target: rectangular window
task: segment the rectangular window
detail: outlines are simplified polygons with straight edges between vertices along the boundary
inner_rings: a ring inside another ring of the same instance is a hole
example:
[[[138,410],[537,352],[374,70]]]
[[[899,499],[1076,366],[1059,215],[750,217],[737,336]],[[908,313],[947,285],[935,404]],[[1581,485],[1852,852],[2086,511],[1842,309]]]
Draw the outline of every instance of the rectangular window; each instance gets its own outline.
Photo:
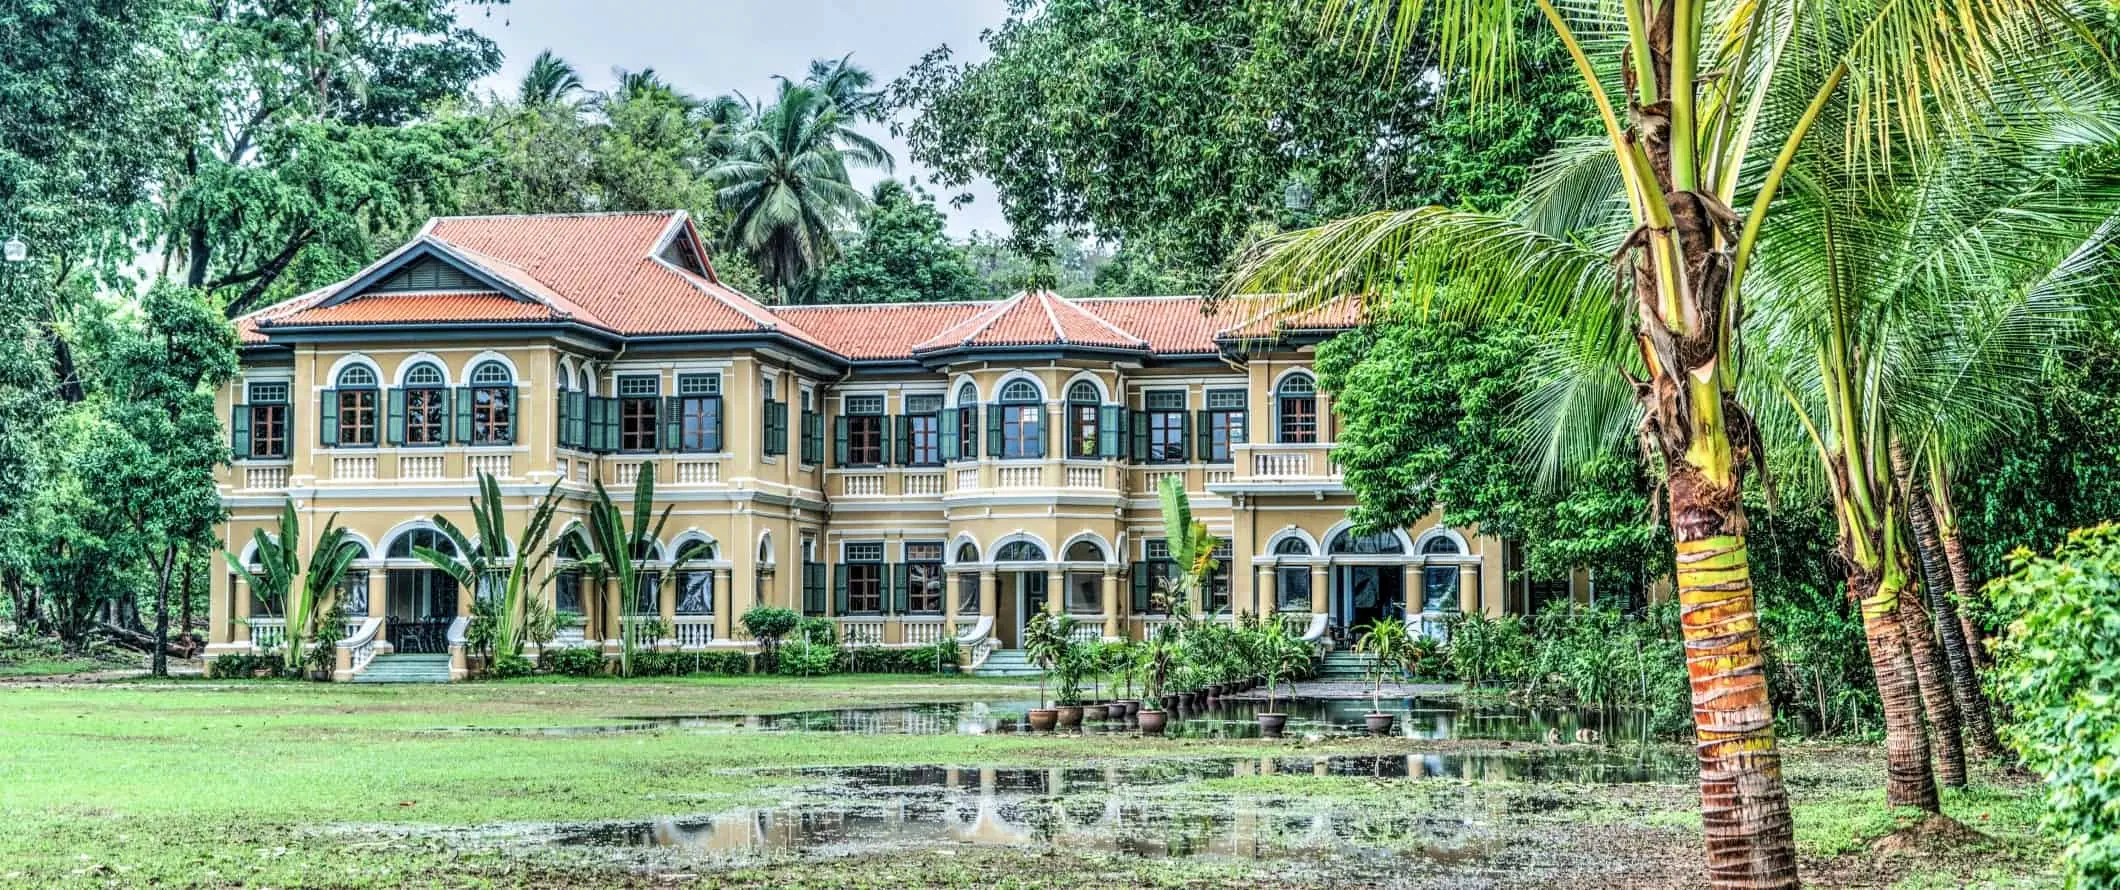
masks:
[[[1080,615],[1094,615],[1103,613],[1101,590],[1101,574],[1090,572],[1069,572],[1065,577],[1066,598],[1065,606],[1069,613]]]
[[[1309,566],[1282,566],[1277,569],[1277,597],[1276,610],[1286,612],[1309,612],[1311,605],[1311,570]]]
[[[446,409],[445,390],[433,388],[405,389],[405,444],[417,446],[431,446],[443,444]]]
[[[341,389],[337,391],[338,409],[338,435],[337,444],[341,446],[374,446],[377,442],[377,401],[378,391],[374,389]]]
[[[907,542],[904,547],[907,570],[907,612],[919,614],[934,614],[942,612],[947,584],[942,562],[943,544],[936,542]]]
[[[1241,390],[1213,390],[1208,392],[1205,437],[1206,460],[1211,463],[1228,463],[1233,461],[1233,445],[1247,441],[1247,414],[1245,406],[1245,393]]]
[[[1009,459],[1042,457],[1044,453],[1042,424],[1043,406],[1034,404],[1003,404],[994,407],[1001,415],[1002,452],[1000,456]]]
[[[677,394],[681,396],[700,396],[719,395],[721,391],[719,374],[707,373],[690,373],[678,375]]]
[[[1181,390],[1148,392],[1144,397],[1148,430],[1148,446],[1147,461],[1154,463],[1184,463],[1187,459],[1187,429],[1186,394]]]
[[[617,384],[620,400],[620,450],[630,452],[652,452],[657,450],[660,399],[659,394],[659,378],[652,376],[619,377]]]
[[[289,384],[283,382],[254,382],[247,385],[249,404],[246,409],[250,438],[249,445],[241,456],[252,458],[284,458],[288,456],[287,448]]]
[[[1069,405],[1069,438],[1070,448],[1067,457],[1078,458],[1090,458],[1100,456],[1099,435],[1100,405],[1076,402]]]
[[[850,415],[844,418],[847,432],[847,454],[845,466],[875,466],[883,463],[883,441],[886,418],[879,414]]]
[[[1230,613],[1231,609],[1233,551],[1228,541],[1222,541],[1212,550],[1215,567],[1208,577],[1205,608],[1208,615],[1225,615]]]
[[[678,377],[676,405],[678,432],[677,450],[687,452],[714,452],[722,450],[720,380],[719,374],[685,374]]]
[[[676,575],[678,590],[677,615],[711,615],[714,611],[713,571],[709,570],[680,571]]]
[[[977,615],[980,611],[980,583],[978,571],[965,571],[958,574],[958,615]]]
[[[472,390],[473,441],[469,444],[480,445],[504,445],[512,442],[512,399],[515,389],[511,387],[477,387]]]
[[[1278,400],[1279,420],[1278,441],[1293,444],[1314,443],[1318,441],[1317,404],[1315,394],[1303,395],[1281,395]]]
[[[850,395],[845,397],[845,413],[850,415],[859,414],[883,414],[885,409],[885,398],[881,395]]]
[[[776,399],[776,377],[763,377],[761,383],[763,400],[761,429],[762,439],[762,452],[768,456],[778,456],[787,454],[787,403]]]
[[[882,562],[884,545],[880,542],[867,543],[849,543],[845,545],[846,601],[848,612],[854,614],[875,614],[883,611],[885,567]]]
[[[1167,582],[1176,577],[1177,567],[1172,560],[1166,539],[1148,539],[1144,541],[1143,562],[1137,569],[1142,575],[1137,582],[1137,601],[1145,597],[1147,611],[1152,614],[1168,614],[1172,605],[1165,590]]]
[[[909,415],[906,419],[907,436],[905,461],[909,466],[936,466],[941,464],[940,435],[940,419],[937,413]]]

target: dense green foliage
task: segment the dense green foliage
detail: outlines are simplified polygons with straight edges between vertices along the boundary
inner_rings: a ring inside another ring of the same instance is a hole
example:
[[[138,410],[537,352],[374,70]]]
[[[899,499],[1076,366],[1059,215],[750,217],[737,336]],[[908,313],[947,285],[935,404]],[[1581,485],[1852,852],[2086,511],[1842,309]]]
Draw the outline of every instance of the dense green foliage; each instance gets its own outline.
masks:
[[[2110,317],[2101,317],[2091,340],[2081,350],[2048,363],[2046,377],[2036,393],[2037,406],[2009,436],[2009,447],[1990,449],[1960,472],[1958,509],[1971,540],[1970,552],[1978,578],[1995,578],[2008,567],[2010,553],[2020,546],[2043,551],[2059,545],[2070,530],[2120,517],[2120,339]]]
[[[875,187],[860,227],[860,234],[846,247],[840,260],[826,268],[816,289],[817,303],[868,303],[982,299],[988,295],[961,248],[949,240],[945,232],[945,218],[925,192],[895,180],[884,180]]]
[[[2010,574],[1991,584],[1987,592],[2010,622],[1997,654],[1996,689],[2014,713],[2003,733],[2029,766],[2046,777],[2047,811],[2042,824],[2065,842],[2064,856],[2073,886],[2096,888],[2120,886],[2120,777],[2113,765],[2120,762],[2120,527],[2109,523],[2070,533],[2064,543],[2043,557],[2021,548],[2010,556]]]
[[[1591,114],[1556,39],[1527,27],[1519,37],[1521,74],[1515,102],[1477,119],[1465,102],[1447,101],[1431,78],[1386,75],[1378,44],[1319,32],[1315,11],[1302,4],[1217,0],[1063,0],[1036,4],[1017,0],[1008,21],[984,38],[990,57],[976,63],[954,64],[947,49],[937,50],[894,85],[895,102],[918,113],[905,130],[915,157],[953,188],[982,177],[994,183],[1020,249],[1039,252],[1048,231],[1113,238],[1200,290],[1257,227],[1296,227],[1356,210],[1463,202],[1489,207],[1513,195],[1528,165],[1564,137],[1591,130]],[[1425,45],[1402,58],[1406,71],[1432,60]]]

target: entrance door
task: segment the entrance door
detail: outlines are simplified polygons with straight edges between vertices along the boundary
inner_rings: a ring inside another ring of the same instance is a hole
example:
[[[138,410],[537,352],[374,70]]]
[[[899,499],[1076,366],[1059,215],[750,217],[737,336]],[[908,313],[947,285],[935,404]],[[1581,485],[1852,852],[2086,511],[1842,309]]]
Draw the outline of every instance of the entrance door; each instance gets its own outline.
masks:
[[[1332,602],[1335,622],[1346,631],[1350,639],[1358,635],[1367,624],[1381,617],[1403,617],[1405,612],[1404,581],[1403,568],[1398,566],[1355,565],[1336,567]]]
[[[434,569],[395,569],[388,572],[388,617],[386,638],[397,653],[444,654],[448,653],[447,630],[457,615],[457,583],[449,575]]]
[[[1026,572],[1015,573],[1016,606],[1015,617],[1016,645],[1019,649],[1023,644],[1028,623],[1032,617],[1048,608],[1047,576],[1042,572]]]

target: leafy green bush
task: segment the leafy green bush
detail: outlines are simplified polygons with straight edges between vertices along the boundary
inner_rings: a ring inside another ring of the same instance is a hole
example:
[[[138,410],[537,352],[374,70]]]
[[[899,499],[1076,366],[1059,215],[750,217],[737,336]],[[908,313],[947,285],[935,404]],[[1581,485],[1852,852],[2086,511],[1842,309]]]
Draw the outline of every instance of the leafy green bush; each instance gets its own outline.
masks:
[[[218,656],[210,662],[208,677],[215,679],[247,679],[259,677],[281,677],[286,671],[284,659],[279,653],[263,654],[233,654]]]
[[[2096,888],[2120,887],[2120,772],[2113,765],[2120,762],[2120,526],[2109,522],[2073,532],[2051,556],[2039,557],[2022,548],[2009,555],[2010,574],[1991,583],[1987,594],[2000,614],[2012,617],[1999,646],[1994,686],[2015,717],[2003,732],[2030,768],[2043,774],[2047,791],[2043,828],[2062,839],[2070,886]]]
[[[810,677],[828,675],[842,670],[845,653],[835,643],[819,642],[803,639],[799,637],[783,646],[778,656],[778,672],[784,675]]]
[[[746,611],[739,619],[746,632],[761,645],[765,659],[765,670],[774,671],[779,646],[785,637],[796,630],[801,620],[800,616],[791,609],[767,606],[758,606]]]
[[[542,651],[541,657],[545,670],[555,674],[573,677],[593,677],[603,675],[606,671],[606,660],[598,649],[590,647],[570,647]]]
[[[1520,617],[1512,615],[1491,619],[1483,613],[1474,612],[1453,618],[1450,623],[1450,641],[1443,654],[1442,662],[1457,676],[1473,686],[1481,686],[1491,682],[1513,685],[1525,682],[1536,657],[1535,645]]]
[[[845,667],[850,673],[936,673],[943,662],[955,664],[957,659],[957,647],[953,639],[944,642],[925,646],[891,649],[869,646],[848,648],[845,652]]]
[[[536,672],[536,667],[529,659],[520,655],[494,656],[486,666],[482,676],[488,679],[508,679],[531,676]]]

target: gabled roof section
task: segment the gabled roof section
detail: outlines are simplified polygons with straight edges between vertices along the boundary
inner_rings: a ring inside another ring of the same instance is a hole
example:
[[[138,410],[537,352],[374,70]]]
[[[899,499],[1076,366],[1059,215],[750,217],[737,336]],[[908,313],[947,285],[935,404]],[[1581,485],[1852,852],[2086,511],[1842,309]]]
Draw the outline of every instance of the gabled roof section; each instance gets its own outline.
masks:
[[[934,336],[937,331],[948,329],[995,305],[991,302],[929,302],[925,303],[887,303],[776,307],[771,311],[781,319],[793,322],[820,340],[828,349],[854,361],[911,359],[914,347]]]
[[[1314,336],[1321,339],[1326,335],[1358,327],[1365,316],[1360,299],[1350,297],[1335,299],[1304,308],[1289,307],[1282,298],[1268,296],[1233,299],[1226,308],[1235,320],[1215,336],[1218,341],[1240,345],[1249,342],[1272,341],[1290,337]]]
[[[1079,347],[1147,351],[1150,343],[1081,308],[1073,302],[1046,291],[1024,292],[989,307],[912,347],[915,355],[951,350],[1012,347]]]
[[[1081,298],[1074,301],[1081,308],[1147,341],[1156,354],[1192,355],[1213,354],[1219,352],[1216,336],[1238,317],[1227,301],[1210,305],[1204,296],[1155,296],[1151,297],[1123,297]]]

